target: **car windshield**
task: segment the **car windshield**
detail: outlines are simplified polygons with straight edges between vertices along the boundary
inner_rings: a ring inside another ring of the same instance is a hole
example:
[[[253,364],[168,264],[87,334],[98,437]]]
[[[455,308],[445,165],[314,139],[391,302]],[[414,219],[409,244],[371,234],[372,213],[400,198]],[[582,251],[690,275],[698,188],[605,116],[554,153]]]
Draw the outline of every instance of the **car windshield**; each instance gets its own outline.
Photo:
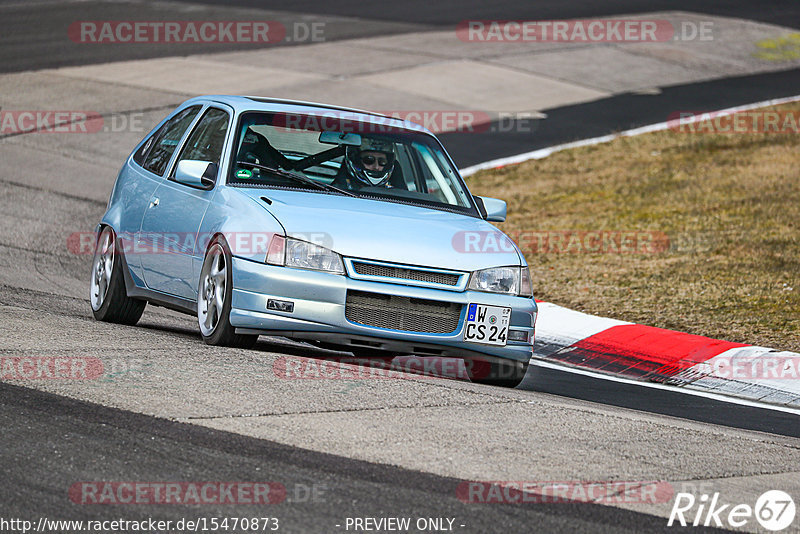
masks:
[[[337,193],[374,199],[406,203],[476,215],[476,211],[463,181],[436,139],[424,132],[398,128],[390,125],[390,119],[378,118],[379,124],[354,121],[347,112],[332,111],[321,115],[250,112],[243,114],[240,120],[228,184],[241,187],[269,187],[307,190],[322,193]]]

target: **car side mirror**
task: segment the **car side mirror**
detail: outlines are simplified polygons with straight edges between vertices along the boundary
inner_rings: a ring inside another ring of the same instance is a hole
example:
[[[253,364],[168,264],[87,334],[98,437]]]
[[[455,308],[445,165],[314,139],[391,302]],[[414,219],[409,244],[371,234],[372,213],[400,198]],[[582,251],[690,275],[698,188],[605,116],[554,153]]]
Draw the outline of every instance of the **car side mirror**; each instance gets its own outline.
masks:
[[[215,183],[218,170],[217,163],[195,160],[180,160],[175,171],[174,181],[191,187],[203,189],[212,189]]]
[[[507,210],[507,204],[504,200],[488,197],[484,197],[476,196],[476,200],[483,208],[482,210],[485,220],[492,222],[503,222],[506,220]]]

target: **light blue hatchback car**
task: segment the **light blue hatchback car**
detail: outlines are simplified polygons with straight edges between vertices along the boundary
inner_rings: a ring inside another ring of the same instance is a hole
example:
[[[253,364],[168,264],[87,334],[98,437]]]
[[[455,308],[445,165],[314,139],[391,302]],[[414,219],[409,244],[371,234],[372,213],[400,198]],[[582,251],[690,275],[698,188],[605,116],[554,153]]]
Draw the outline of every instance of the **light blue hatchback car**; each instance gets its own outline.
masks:
[[[240,96],[207,96],[187,100],[145,137],[123,165],[99,227],[91,277],[90,302],[96,319],[132,325],[140,319],[147,302],[196,315],[203,338],[208,344],[251,347],[261,334],[283,336],[368,357],[403,355],[464,359],[471,380],[513,387],[523,379],[531,356],[537,307],[532,295],[528,265],[516,245],[487,221],[504,221],[507,205],[501,200],[472,196],[447,153],[433,134],[418,125],[370,112],[300,102]]]

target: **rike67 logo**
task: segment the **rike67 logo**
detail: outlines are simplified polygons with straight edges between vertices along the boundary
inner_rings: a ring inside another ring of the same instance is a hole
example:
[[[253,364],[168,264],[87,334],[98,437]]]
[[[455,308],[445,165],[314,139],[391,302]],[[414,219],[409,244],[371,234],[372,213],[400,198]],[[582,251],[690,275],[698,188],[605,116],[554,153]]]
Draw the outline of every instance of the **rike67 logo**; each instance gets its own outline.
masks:
[[[684,527],[689,526],[740,528],[750,524],[754,518],[764,529],[771,531],[781,531],[792,525],[796,514],[796,507],[791,495],[779,490],[769,490],[760,495],[753,506],[746,503],[734,504],[725,502],[717,491],[711,496],[705,493],[698,498],[694,494],[681,492],[676,494],[674,503],[667,523],[668,527],[677,524]]]

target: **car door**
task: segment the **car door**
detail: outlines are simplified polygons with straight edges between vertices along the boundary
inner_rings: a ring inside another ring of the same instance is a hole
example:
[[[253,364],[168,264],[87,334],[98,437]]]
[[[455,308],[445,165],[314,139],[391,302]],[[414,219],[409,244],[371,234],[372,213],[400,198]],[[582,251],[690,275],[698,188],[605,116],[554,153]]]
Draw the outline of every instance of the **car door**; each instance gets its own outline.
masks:
[[[126,180],[118,181],[119,193],[126,202],[120,203],[122,210],[118,232],[120,241],[126,252],[126,261],[136,283],[142,286],[141,257],[147,253],[147,249],[140,247],[140,237],[139,233],[143,216],[149,201],[159,184],[163,181],[167,166],[180,140],[201,111],[203,105],[194,105],[177,111],[165,119],[135,151],[125,166]]]
[[[197,289],[192,281],[192,257],[199,239],[198,232],[203,218],[216,189],[195,187],[175,181],[175,170],[180,160],[198,160],[216,164],[219,176],[219,167],[231,118],[229,111],[217,106],[210,106],[204,111],[185,141],[177,158],[172,162],[169,177],[160,184],[153,194],[142,220],[141,235],[146,237],[154,253],[142,257],[143,274],[148,287],[157,291],[192,300],[196,299]]]

